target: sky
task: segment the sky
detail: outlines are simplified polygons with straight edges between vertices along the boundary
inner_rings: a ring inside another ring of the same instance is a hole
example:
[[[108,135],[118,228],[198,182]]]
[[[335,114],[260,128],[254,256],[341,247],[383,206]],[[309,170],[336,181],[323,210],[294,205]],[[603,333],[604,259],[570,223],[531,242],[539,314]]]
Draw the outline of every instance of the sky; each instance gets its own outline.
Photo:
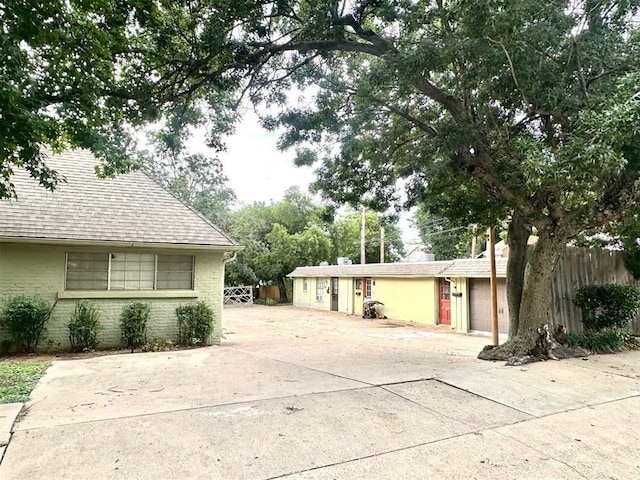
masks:
[[[227,150],[218,154],[218,158],[222,161],[224,172],[228,178],[228,186],[233,189],[241,205],[247,205],[256,202],[263,202],[267,204],[281,200],[286,190],[292,186],[298,186],[306,193],[314,178],[314,167],[295,167],[293,160],[295,151],[280,151],[277,147],[278,133],[263,129],[254,113],[250,110],[245,113],[242,121],[237,125],[235,133],[226,140]],[[418,236],[416,231],[410,224],[410,213],[401,214],[400,226],[407,251],[412,250]],[[198,132],[193,143],[204,145],[204,132]],[[201,139],[197,138],[198,135],[202,135]]]

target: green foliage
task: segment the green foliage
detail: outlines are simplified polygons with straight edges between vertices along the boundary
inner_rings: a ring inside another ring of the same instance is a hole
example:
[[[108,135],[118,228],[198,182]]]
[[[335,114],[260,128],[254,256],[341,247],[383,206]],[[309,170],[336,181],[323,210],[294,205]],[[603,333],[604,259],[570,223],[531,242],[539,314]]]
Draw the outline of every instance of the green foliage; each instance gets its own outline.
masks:
[[[142,347],[147,342],[147,324],[150,314],[150,305],[140,302],[136,302],[127,305],[124,307],[120,317],[121,338],[125,346],[133,352],[134,349]]]
[[[98,344],[97,336],[102,327],[99,321],[100,313],[97,305],[87,300],[83,300],[78,302],[72,315],[71,321],[68,325],[71,347],[73,351],[81,351],[94,350]]]
[[[162,125],[148,134],[151,150],[144,167],[153,178],[185,203],[199,212],[218,226],[224,229],[229,227],[232,204],[237,200],[233,190],[227,185],[228,179],[223,170],[222,162],[217,158],[191,152],[189,147],[193,136],[194,129],[199,123],[198,110],[189,109],[169,118],[166,125]],[[215,150],[220,150],[222,145],[211,145]]]
[[[365,257],[366,263],[380,263],[381,226],[385,229],[384,249],[385,255],[385,262],[393,262],[399,260],[404,253],[404,245],[402,241],[400,229],[391,221],[387,221],[375,212],[368,210],[365,214]],[[333,254],[331,259],[334,263],[337,257],[349,257],[353,263],[360,263],[362,213],[348,208],[343,215],[334,221],[333,225],[329,227],[330,233],[333,240]]]
[[[421,206],[416,211],[414,218],[414,223],[418,230],[422,242],[424,246],[424,252],[434,254],[437,260],[448,260],[458,258],[468,258],[471,252],[471,244],[474,233],[474,229],[471,227],[457,225],[446,218],[436,216],[427,211]],[[480,253],[481,249],[477,247],[477,253]],[[481,233],[476,231],[477,234]]]
[[[35,352],[41,338],[46,331],[46,324],[50,317],[55,305],[36,297],[17,296],[9,298],[5,303],[0,314],[0,321],[13,340],[19,351],[30,352]]]
[[[622,351],[628,349],[634,349],[640,346],[637,340],[624,330],[616,328],[599,331],[592,331],[584,333],[574,333],[572,332],[565,334],[564,343],[571,347],[580,347],[598,353],[613,353]]]
[[[295,187],[288,189],[282,201],[270,204],[256,203],[243,208],[232,214],[230,233],[246,249],[239,253],[237,260],[226,266],[225,285],[256,285],[258,281],[269,282],[277,281],[292,271],[296,266],[317,264],[321,261],[330,259],[332,246],[330,237],[327,231],[328,227],[325,221],[332,218],[331,209],[314,205],[310,197]]]
[[[278,303],[274,300],[270,298],[267,298],[265,301],[265,305],[268,306],[276,306],[277,304]]]
[[[213,311],[204,301],[183,305],[176,308],[176,313],[178,325],[178,342],[182,345],[189,345],[193,346],[200,345],[207,345],[209,337],[213,331],[214,315]]]
[[[0,363],[0,404],[23,402],[27,401],[31,392],[35,387],[40,378],[42,377],[51,363],[47,361],[5,361]]]
[[[617,220],[636,199],[636,184],[640,176],[640,101],[640,35],[637,19],[640,2],[551,0],[435,2],[354,0],[346,10],[327,0],[167,2],[68,2],[53,0],[34,7],[15,1],[0,9],[4,58],[0,80],[0,160],[0,197],[13,195],[10,179],[13,168],[24,168],[49,189],[59,180],[43,161],[41,147],[82,146],[107,159],[101,173],[108,175],[131,168],[135,147],[133,128],[143,124],[161,124],[163,141],[171,146],[185,140],[183,133],[207,123],[209,144],[221,149],[220,135],[230,130],[241,95],[275,113],[264,121],[266,127],[282,129],[281,148],[298,148],[298,163],[318,165],[316,189],[335,202],[369,205],[378,211],[405,203],[397,187],[407,185],[408,203],[425,203],[429,211],[461,224],[491,225],[515,212],[539,232],[539,250],[568,241],[581,231]],[[277,222],[292,236],[301,230],[289,229],[286,219],[272,219],[262,230],[266,236]],[[259,233],[247,243],[258,252],[269,250]],[[431,203],[437,201],[458,213],[449,216]],[[301,99],[288,97],[295,91],[304,92]]]
[[[640,306],[640,294],[635,287],[628,285],[608,284],[604,285],[589,285],[582,287],[577,291],[574,304],[582,310],[582,321],[586,331],[597,332],[610,328],[626,328],[635,316]]]

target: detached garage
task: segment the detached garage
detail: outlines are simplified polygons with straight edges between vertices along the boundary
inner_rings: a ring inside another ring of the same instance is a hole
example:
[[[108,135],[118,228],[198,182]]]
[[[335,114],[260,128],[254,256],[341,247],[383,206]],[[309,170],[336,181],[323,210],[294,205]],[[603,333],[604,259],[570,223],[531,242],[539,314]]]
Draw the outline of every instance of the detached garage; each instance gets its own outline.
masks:
[[[338,311],[361,316],[363,299],[371,299],[384,303],[384,312],[389,319],[436,325],[448,325],[452,329],[460,332],[477,331],[491,331],[489,264],[488,259],[458,259],[447,261],[436,261],[420,263],[402,263],[300,267],[289,275],[294,280],[293,305],[299,307]],[[499,325],[500,333],[508,333],[508,312],[506,290],[506,258],[497,258]]]
[[[474,331],[492,331],[491,318],[491,306],[490,279],[486,278],[471,278],[469,282],[469,330]],[[507,297],[506,279],[499,278],[496,285],[497,293],[499,334],[508,334],[509,328],[509,315]]]

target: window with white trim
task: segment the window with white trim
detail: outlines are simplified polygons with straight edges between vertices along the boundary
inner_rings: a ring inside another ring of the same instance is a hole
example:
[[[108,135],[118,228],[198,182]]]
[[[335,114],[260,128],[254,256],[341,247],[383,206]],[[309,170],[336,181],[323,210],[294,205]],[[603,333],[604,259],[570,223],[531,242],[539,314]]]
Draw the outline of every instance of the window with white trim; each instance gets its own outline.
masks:
[[[308,290],[308,282],[307,278],[303,278],[302,283],[302,289],[305,294]]]
[[[316,301],[320,302],[324,301],[323,300],[325,285],[324,280],[319,278],[316,278]]]
[[[130,253],[105,253],[69,252],[66,256],[65,290],[193,290],[194,256],[190,255],[165,255]]]

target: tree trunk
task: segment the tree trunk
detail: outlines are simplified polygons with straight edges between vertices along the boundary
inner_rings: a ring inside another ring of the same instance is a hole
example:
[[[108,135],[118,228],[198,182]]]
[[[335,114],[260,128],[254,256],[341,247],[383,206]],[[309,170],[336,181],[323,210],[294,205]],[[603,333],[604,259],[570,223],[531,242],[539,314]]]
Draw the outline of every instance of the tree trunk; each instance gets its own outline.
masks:
[[[525,338],[534,338],[538,329],[549,323],[549,313],[551,305],[553,273],[560,255],[563,251],[568,239],[542,231],[530,258],[527,258],[517,328],[513,335]]]
[[[288,299],[285,282],[284,283],[284,278],[280,277],[277,279],[280,297],[280,303],[288,303]]]
[[[509,226],[508,235],[509,254],[507,266],[507,299],[509,311],[509,336],[511,337],[517,334],[519,323],[520,308],[522,297],[522,293],[524,286],[524,279],[527,262],[528,240],[531,233],[531,227],[522,217],[519,211],[513,213],[511,222]]]
[[[560,255],[564,249],[568,238],[553,231],[541,230],[534,250],[531,255],[527,255],[526,249],[519,253],[524,257],[525,268],[516,329],[510,329],[510,337],[508,341],[496,347],[488,346],[479,354],[479,358],[489,360],[505,360],[509,363],[515,365],[540,360],[563,358],[586,355],[585,351],[581,349],[571,349],[558,344],[550,335],[548,325],[552,294],[552,285],[554,269]],[[514,251],[510,250],[510,261]]]

